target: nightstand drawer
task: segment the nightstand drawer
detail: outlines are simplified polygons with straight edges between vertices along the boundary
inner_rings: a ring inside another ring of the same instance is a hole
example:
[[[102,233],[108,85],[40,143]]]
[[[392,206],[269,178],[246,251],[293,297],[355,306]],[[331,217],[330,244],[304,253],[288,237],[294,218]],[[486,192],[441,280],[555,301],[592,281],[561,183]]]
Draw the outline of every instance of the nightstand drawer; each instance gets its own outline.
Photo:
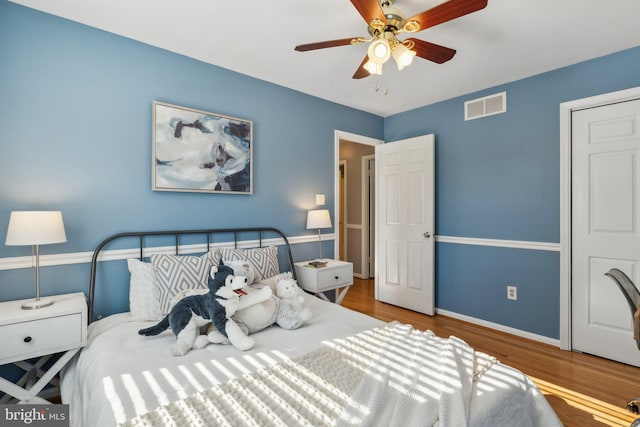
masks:
[[[82,347],[83,343],[82,333],[83,329],[81,312],[67,315],[21,322],[0,326],[0,336],[4,342],[0,349],[0,364],[10,363],[10,362],[68,350],[72,348]]]
[[[322,267],[315,268],[310,266],[309,261],[303,261],[294,263],[299,286],[306,291],[313,293],[326,301],[332,302],[325,294],[326,291],[342,289],[335,293],[335,301],[339,305],[353,282],[353,264],[349,262],[331,259],[321,259],[326,265]]]
[[[353,281],[352,264],[338,267],[334,267],[326,270],[318,269],[317,288],[314,290],[320,291],[342,285],[350,285]]]

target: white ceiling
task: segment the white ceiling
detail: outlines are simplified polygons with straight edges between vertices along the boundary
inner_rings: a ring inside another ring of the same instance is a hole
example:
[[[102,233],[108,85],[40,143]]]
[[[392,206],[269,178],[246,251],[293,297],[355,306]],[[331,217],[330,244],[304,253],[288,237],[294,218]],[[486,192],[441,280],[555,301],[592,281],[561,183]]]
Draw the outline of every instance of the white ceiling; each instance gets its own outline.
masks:
[[[16,3],[69,19],[312,95],[383,116],[390,115],[628,48],[640,45],[640,0],[491,0],[485,9],[415,34],[415,37],[456,49],[457,55],[447,63],[439,65],[418,58],[402,72],[397,71],[392,61],[385,65],[383,75],[357,80],[351,78],[366,53],[367,45],[345,46],[307,52],[295,52],[294,47],[299,44],[367,35],[365,22],[349,0],[273,0],[269,2],[257,0],[130,0],[11,0]],[[409,17],[439,4],[443,0],[397,0],[395,5]]]

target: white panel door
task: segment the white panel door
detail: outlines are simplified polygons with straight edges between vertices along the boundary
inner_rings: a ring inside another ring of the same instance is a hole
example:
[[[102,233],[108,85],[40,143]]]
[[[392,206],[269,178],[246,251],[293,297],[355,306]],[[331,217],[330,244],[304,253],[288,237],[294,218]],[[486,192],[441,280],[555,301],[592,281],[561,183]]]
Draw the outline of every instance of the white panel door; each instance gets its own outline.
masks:
[[[381,301],[430,315],[434,314],[434,178],[434,135],[428,135],[376,146],[376,221],[376,298]]]
[[[637,285],[640,280],[640,100],[626,102],[572,112],[572,347],[577,350],[640,367],[640,353],[633,338],[632,317],[626,301],[615,283],[603,274],[615,266],[625,272]]]

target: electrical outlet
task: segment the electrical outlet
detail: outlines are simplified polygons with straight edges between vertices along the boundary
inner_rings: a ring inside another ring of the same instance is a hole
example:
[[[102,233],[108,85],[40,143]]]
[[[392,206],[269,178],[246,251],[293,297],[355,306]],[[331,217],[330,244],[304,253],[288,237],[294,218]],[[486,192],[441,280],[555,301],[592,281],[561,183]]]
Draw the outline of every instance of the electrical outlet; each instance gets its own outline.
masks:
[[[517,287],[512,285],[508,285],[507,288],[507,299],[512,300],[517,300]]]

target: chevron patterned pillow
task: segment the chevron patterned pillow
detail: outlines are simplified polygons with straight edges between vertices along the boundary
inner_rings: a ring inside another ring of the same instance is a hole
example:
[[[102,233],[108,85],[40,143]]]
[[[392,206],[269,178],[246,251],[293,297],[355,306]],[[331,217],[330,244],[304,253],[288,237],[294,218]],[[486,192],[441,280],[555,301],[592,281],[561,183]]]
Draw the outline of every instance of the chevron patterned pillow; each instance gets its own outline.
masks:
[[[208,253],[200,257],[194,256],[184,256],[161,254],[152,254],[150,258],[156,274],[157,293],[160,305],[160,310],[164,316],[169,312],[171,299],[181,291],[188,289],[207,288],[208,275],[212,264]]]
[[[254,282],[260,282],[265,279],[276,275],[280,272],[278,258],[277,249],[274,245],[269,247],[242,249],[226,248],[221,248],[217,249],[212,257],[214,265],[218,264],[221,258],[223,262],[240,260],[249,262],[254,268],[256,275]]]

